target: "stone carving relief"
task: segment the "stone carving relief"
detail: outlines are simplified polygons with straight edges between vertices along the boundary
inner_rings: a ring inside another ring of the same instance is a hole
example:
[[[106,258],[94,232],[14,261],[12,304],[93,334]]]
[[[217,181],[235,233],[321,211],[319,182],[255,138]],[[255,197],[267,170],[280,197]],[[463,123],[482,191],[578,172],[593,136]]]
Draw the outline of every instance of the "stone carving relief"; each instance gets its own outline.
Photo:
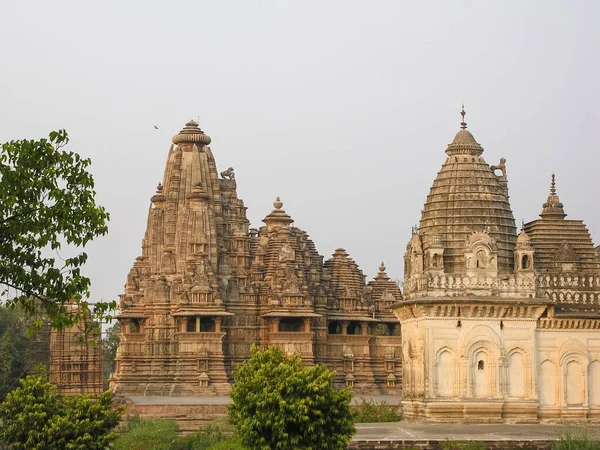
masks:
[[[506,176],[506,159],[504,158],[500,158],[500,161],[498,165],[494,165],[490,166],[490,170],[495,173],[498,170],[502,171],[501,172],[501,176],[505,178]]]
[[[280,262],[290,261],[294,261],[295,259],[295,252],[293,248],[287,243],[285,243],[281,248],[279,253],[279,257],[278,258]]]
[[[221,172],[220,174],[223,179],[235,179],[234,167],[230,167],[226,170]]]

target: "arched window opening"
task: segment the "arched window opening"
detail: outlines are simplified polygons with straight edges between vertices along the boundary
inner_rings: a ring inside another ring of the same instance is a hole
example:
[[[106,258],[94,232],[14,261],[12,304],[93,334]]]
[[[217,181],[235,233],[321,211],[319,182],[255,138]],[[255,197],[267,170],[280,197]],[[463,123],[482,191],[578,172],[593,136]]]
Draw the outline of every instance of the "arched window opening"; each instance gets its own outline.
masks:
[[[348,329],[347,334],[352,335],[357,335],[361,334],[360,331],[361,330],[360,323],[356,322],[351,322],[348,327]]]
[[[522,258],[521,265],[522,269],[528,269],[530,264],[529,257],[528,255],[523,255]]]
[[[299,332],[303,331],[303,321],[298,318],[282,318],[279,324],[279,332]]]
[[[329,326],[328,327],[328,333],[331,334],[341,334],[341,326],[336,322],[330,322]]]
[[[486,268],[487,266],[487,255],[485,251],[483,250],[478,250],[476,254],[476,268]]]
[[[483,360],[479,360],[477,366],[478,370],[484,370],[484,362]]]
[[[215,332],[215,324],[214,320],[210,317],[201,317],[200,320],[200,332]]]
[[[196,332],[196,318],[194,317],[187,319],[186,328],[186,332]]]
[[[432,266],[434,267],[438,267],[439,263],[439,257],[437,253],[434,253],[432,259]]]
[[[134,319],[133,321],[132,319],[129,325],[129,333],[139,333],[140,331],[140,326],[139,321]]]
[[[376,336],[389,336],[391,335],[391,331],[388,325],[389,324],[377,324],[374,328],[373,334]]]

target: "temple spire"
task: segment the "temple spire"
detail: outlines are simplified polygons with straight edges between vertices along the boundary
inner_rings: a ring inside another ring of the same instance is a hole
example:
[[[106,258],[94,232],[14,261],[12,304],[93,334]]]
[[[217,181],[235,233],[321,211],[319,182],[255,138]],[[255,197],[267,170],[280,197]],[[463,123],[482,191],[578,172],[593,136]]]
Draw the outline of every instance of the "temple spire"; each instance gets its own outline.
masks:
[[[546,203],[543,204],[543,209],[540,215],[543,219],[564,219],[566,215],[563,208],[563,204],[561,203],[556,191],[556,178],[554,172],[551,177],[550,193],[547,199]]]

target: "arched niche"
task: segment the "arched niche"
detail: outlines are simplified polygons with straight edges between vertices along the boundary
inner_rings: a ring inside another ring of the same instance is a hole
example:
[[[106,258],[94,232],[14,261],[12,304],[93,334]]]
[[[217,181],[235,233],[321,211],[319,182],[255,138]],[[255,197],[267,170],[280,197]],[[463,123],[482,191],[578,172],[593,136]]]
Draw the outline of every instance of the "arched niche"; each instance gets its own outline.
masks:
[[[560,365],[562,372],[562,387],[561,392],[562,400],[562,404],[568,407],[579,407],[587,404],[588,388],[588,381],[587,374],[589,362],[587,347],[579,340],[572,338],[564,343],[559,350],[560,360]]]
[[[557,402],[556,395],[557,386],[556,385],[556,366],[551,360],[545,360],[540,366],[538,384],[539,389],[540,405],[543,406],[555,406]]]
[[[476,337],[476,340],[467,347],[466,355],[468,363],[468,378],[470,385],[470,393],[472,397],[479,398],[499,397],[499,381],[500,359],[502,355],[501,347],[492,336],[481,335]],[[475,327],[484,330],[488,328],[487,326]]]
[[[584,403],[584,393],[585,389],[584,384],[584,368],[582,362],[579,358],[575,358],[565,361],[565,382],[564,386],[565,392],[564,392],[566,404],[568,406],[582,406]]]
[[[508,393],[509,397],[523,398],[525,395],[525,380],[526,376],[525,371],[525,361],[524,352],[520,349],[511,352],[508,357]]]
[[[447,347],[443,348],[437,352],[436,365],[436,373],[437,395],[441,397],[449,397],[453,396],[454,375],[453,366],[454,359],[452,351]]]
[[[491,359],[488,351],[483,347],[474,352],[474,357],[472,363],[473,396],[477,398],[487,398],[493,395],[490,391],[491,384],[490,375],[490,363]]]

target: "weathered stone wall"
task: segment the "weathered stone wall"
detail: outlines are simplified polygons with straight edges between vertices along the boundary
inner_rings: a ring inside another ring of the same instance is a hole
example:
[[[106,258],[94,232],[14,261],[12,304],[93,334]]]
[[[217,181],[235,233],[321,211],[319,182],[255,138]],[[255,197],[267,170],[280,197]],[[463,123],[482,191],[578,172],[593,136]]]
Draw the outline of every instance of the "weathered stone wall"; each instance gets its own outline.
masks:
[[[540,418],[549,422],[587,420],[600,423],[600,334],[598,329],[585,327],[598,322],[581,319],[554,319],[539,320],[541,328],[537,330],[537,340],[539,344],[537,351],[539,382]],[[581,326],[581,330],[574,327],[577,323]]]

